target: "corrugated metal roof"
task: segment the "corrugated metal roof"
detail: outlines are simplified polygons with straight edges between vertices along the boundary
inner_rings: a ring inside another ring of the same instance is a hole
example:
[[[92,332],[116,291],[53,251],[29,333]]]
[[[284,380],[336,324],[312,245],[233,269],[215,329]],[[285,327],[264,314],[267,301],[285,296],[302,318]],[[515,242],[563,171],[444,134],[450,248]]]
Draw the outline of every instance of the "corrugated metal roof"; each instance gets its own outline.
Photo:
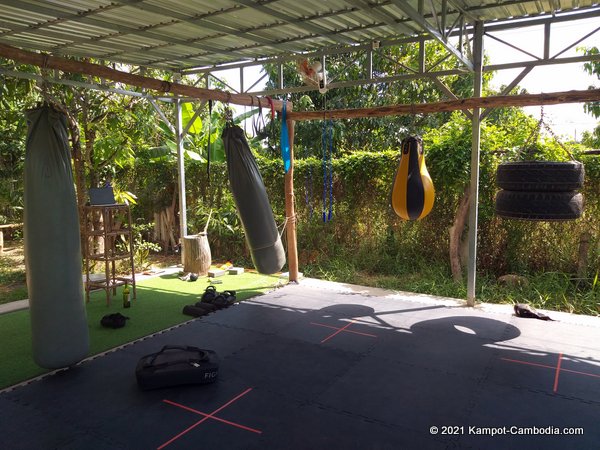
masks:
[[[0,0],[3,15],[0,19],[0,42],[27,49],[43,51],[58,55],[82,56],[176,70],[275,57],[288,54],[303,53],[335,47],[362,44],[377,40],[381,41],[425,33],[434,34],[438,29],[442,36],[457,24],[460,15],[468,21],[480,20],[488,22],[521,18],[574,10],[588,9],[600,12],[599,0],[435,0],[423,3],[426,7],[419,12],[419,0],[129,0]]]

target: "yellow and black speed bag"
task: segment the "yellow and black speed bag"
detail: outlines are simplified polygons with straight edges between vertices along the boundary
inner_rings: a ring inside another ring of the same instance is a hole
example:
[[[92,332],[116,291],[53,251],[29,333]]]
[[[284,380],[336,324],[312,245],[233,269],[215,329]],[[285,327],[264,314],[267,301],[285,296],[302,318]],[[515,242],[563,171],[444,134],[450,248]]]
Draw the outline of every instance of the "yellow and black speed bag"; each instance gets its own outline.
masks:
[[[416,220],[421,219],[427,215],[431,210],[433,206],[435,193],[433,183],[426,167],[422,143],[421,139],[416,137],[411,136],[404,139],[401,144],[401,159],[395,177],[392,189],[392,196],[391,203],[396,214],[403,219],[408,220]]]

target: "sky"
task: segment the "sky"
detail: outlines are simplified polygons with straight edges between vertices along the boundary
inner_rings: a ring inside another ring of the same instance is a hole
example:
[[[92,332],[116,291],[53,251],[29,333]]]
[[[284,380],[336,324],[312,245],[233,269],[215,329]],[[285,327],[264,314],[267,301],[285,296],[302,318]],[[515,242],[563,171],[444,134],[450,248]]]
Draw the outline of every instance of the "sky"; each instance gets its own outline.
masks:
[[[597,76],[588,75],[583,69],[583,63],[535,67],[518,85],[532,94],[586,89],[592,85],[600,88],[600,81]],[[583,104],[573,103],[571,104],[544,106],[545,121],[562,140],[579,140],[583,131],[590,131],[600,124],[599,120],[584,112]],[[574,23],[561,23],[552,25],[550,44],[551,57],[598,27],[597,19],[578,20]],[[493,34],[497,37],[539,57],[543,55],[543,26],[538,26],[512,30]],[[489,64],[499,64],[509,62],[533,60],[532,58],[487,36],[484,40],[484,50],[489,59]],[[492,83],[495,88],[508,84],[520,73],[521,69],[496,71]],[[560,56],[567,57],[581,55],[576,49],[580,47],[600,46],[600,30]],[[217,72],[216,74],[229,82],[232,88],[239,89],[239,70]],[[244,71],[245,86],[251,86],[260,76],[258,69]],[[525,107],[525,111],[538,119],[540,116],[540,107]],[[264,81],[252,89],[257,90],[264,88]],[[240,113],[244,108],[236,108]]]
[[[583,69],[583,63],[536,67],[518,85],[532,94],[586,89],[592,85],[600,88],[600,81],[597,76],[588,75]],[[574,103],[570,104],[544,106],[544,119],[555,133],[566,139],[580,139],[583,130],[590,131],[600,124],[599,120],[584,112],[583,104]],[[550,55],[554,55],[600,26],[597,19],[583,20],[573,23],[562,23],[551,26]],[[537,56],[543,56],[543,26],[493,34],[494,35]],[[531,60],[532,58],[519,52],[515,56],[515,50],[486,36],[484,50],[490,59],[490,64],[497,64],[517,60]],[[600,46],[600,30],[560,56],[567,57],[583,54],[576,51],[577,47]],[[491,83],[496,86],[508,85],[522,69],[497,71]],[[526,112],[539,118],[540,114],[540,107],[525,107]]]

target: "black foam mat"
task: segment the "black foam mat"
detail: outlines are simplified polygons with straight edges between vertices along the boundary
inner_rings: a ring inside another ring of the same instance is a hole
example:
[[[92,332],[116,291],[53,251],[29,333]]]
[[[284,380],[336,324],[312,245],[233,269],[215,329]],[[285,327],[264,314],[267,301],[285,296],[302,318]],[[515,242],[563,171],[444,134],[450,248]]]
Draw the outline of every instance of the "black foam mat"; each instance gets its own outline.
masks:
[[[392,299],[286,287],[275,292],[209,315],[87,361],[78,366],[0,394],[2,448],[136,449],[149,448],[257,449],[542,448],[594,448],[600,438],[596,423],[600,413],[600,369],[597,353],[585,348],[586,357],[569,355],[557,347],[540,349],[535,334],[528,331],[527,324],[507,315],[493,315],[474,310]],[[140,356],[157,351],[164,345],[192,345],[215,350],[221,358],[219,381],[210,385],[176,387],[144,392],[138,389],[133,372]],[[583,436],[533,435],[499,435],[499,427],[585,427]],[[485,427],[496,429],[495,436],[473,434]],[[586,329],[587,337],[595,335],[593,329]]]

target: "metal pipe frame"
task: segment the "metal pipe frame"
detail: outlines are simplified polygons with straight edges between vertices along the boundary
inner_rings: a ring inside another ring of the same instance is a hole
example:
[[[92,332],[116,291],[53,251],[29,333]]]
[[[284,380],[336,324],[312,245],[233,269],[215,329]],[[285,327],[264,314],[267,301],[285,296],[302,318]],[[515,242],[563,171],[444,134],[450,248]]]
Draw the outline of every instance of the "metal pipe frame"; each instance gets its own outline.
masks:
[[[446,34],[442,33],[438,36],[422,35],[400,39],[320,51],[250,62],[190,70],[184,70],[183,74],[210,73],[236,68],[245,68],[267,64],[277,63],[281,75],[284,64],[295,64],[298,58],[320,58],[352,53],[355,60],[362,55],[367,63],[366,77],[330,83],[328,89],[407,81],[421,78],[428,79],[472,73],[471,63],[464,64],[464,58],[470,61],[473,37],[475,32],[473,25],[465,25],[464,19],[470,16],[466,13],[461,17],[462,25],[453,24]],[[526,54],[534,59],[500,64],[486,65],[481,68],[485,72],[523,68],[521,79],[535,67],[593,61],[600,60],[600,55],[593,55],[569,57],[558,57],[563,53],[591,35],[600,31],[600,27],[587,35],[582,37],[555,55],[550,56],[549,50],[552,25],[568,21],[589,19],[595,17],[600,18],[600,11],[586,11],[577,13],[559,14],[551,17],[535,18],[514,22],[508,21],[503,23],[483,24],[483,31],[485,36],[499,41],[519,52]],[[373,55],[388,47],[411,43],[419,45],[418,61],[414,70],[405,67],[405,73],[384,77],[372,77],[377,68],[373,62]],[[544,25],[544,35],[542,56],[533,55],[515,45],[496,37],[491,33],[526,27]],[[449,50],[446,56],[437,62],[426,61],[424,48],[427,42],[438,40],[442,37],[446,40],[454,38],[459,40],[459,47],[464,47],[468,54],[458,58],[455,52]],[[313,91],[319,89],[313,86],[286,86],[279,75],[277,89],[251,91],[252,87],[246,92],[256,95],[275,95]],[[453,56],[458,62],[456,69],[434,70],[439,63]],[[438,21],[444,24],[446,19],[442,16]]]
[[[475,292],[476,286],[477,243],[479,184],[480,140],[480,108],[474,108],[472,114],[472,141],[471,164],[469,221],[468,234],[468,244],[469,258],[467,270],[467,306],[475,306],[476,296]],[[476,21],[473,51],[473,66],[475,70],[473,84],[473,97],[480,97],[482,90],[482,72],[484,51],[483,44],[483,24]]]

